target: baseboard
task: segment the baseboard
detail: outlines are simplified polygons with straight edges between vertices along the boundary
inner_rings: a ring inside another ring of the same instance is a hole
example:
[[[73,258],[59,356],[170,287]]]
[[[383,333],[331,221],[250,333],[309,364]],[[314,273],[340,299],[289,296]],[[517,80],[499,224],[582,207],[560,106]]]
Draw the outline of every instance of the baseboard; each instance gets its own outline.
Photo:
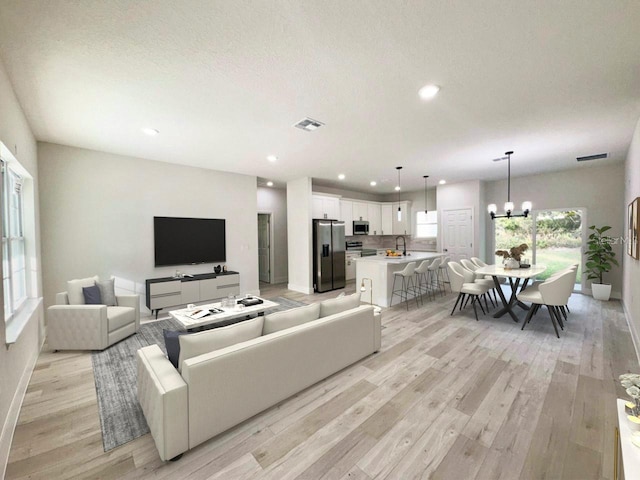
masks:
[[[638,361],[640,364],[640,337],[639,333],[636,329],[633,321],[625,303],[622,299],[621,302],[623,308],[623,312],[629,328],[632,340]]]
[[[274,284],[286,283],[288,281],[288,277],[287,276],[284,276],[280,277],[275,277],[271,283]]]
[[[289,283],[287,286],[288,289],[294,291],[306,294],[313,294],[313,290],[311,288],[304,286],[300,286]]]
[[[0,478],[5,478],[6,470],[13,438],[15,430],[24,398],[40,352],[44,344],[44,337],[40,340],[40,344],[35,354],[26,365],[24,369],[10,405],[0,437]]]

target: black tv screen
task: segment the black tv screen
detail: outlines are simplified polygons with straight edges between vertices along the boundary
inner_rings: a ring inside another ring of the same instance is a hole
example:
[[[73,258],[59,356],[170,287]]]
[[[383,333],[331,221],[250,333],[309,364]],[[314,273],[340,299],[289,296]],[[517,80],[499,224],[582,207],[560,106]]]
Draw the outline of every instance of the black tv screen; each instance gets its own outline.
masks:
[[[184,218],[174,217],[154,217],[155,266],[168,266],[217,262],[226,262],[226,248],[225,219]]]

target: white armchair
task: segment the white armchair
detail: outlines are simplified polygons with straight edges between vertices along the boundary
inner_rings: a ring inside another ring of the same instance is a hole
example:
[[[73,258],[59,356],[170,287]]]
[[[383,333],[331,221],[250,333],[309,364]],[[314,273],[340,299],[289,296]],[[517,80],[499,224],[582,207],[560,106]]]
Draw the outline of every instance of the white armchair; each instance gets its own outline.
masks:
[[[47,336],[48,346],[54,350],[102,350],[127,337],[137,332],[139,328],[140,318],[139,295],[116,295],[117,306],[95,305],[69,305],[68,292],[63,292],[56,295],[56,305],[49,307],[47,317]]]

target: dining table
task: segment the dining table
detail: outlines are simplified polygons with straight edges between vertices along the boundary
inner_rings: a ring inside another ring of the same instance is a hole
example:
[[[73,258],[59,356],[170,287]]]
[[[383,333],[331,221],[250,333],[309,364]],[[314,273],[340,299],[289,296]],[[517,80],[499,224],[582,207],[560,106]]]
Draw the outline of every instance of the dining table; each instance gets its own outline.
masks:
[[[498,318],[508,313],[515,322],[520,321],[514,310],[516,305],[528,311],[530,307],[517,300],[517,294],[521,291],[525,289],[531,279],[544,272],[547,267],[543,265],[531,265],[528,267],[524,267],[508,269],[501,265],[488,265],[477,268],[474,273],[477,275],[487,275],[493,278],[497,292],[503,304],[503,308],[497,311],[492,317]],[[511,289],[511,294],[508,301],[503,291],[500,278],[507,278]]]

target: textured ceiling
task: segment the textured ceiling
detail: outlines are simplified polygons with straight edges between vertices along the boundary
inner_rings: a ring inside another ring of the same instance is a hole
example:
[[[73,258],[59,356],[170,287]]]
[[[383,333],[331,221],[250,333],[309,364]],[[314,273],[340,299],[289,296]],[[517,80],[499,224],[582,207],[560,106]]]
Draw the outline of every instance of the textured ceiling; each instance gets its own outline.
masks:
[[[503,178],[507,165],[490,161],[511,148],[513,176],[580,166],[574,157],[609,151],[613,158],[590,163],[600,165],[624,159],[640,109],[640,2],[634,1],[349,1],[114,1],[0,0],[0,54],[35,135],[39,140],[152,159],[242,173],[282,182],[307,175],[326,185],[338,186],[337,173],[347,174],[342,187],[370,191],[369,180],[378,180],[376,192],[389,193],[397,181],[395,167],[402,164],[402,190],[421,189],[424,175],[450,180]],[[327,124],[313,133],[295,129],[291,125],[308,115]],[[429,103],[419,100],[417,90],[427,82],[442,86],[439,95]],[[158,137],[148,137],[140,132],[145,125],[160,130]],[[274,164],[265,159],[269,153],[280,157]]]

